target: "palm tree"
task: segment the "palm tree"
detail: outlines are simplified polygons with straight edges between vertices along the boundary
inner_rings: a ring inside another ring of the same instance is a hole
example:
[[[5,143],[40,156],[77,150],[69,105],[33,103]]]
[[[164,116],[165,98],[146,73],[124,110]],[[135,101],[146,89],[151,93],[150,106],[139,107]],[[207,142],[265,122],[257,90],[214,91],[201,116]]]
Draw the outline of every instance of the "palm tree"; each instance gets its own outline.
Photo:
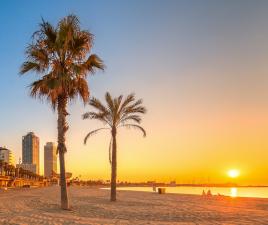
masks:
[[[53,109],[57,111],[58,117],[57,125],[58,131],[58,145],[57,150],[59,154],[60,164],[61,202],[62,209],[69,209],[65,172],[65,161],[64,156],[66,152],[65,136],[68,129],[66,118],[68,114],[67,109],[68,102],[79,96],[85,104],[89,98],[89,87],[86,79],[89,74],[93,74],[96,69],[105,69],[102,60],[95,54],[89,54],[93,44],[93,35],[89,32],[80,28],[80,23],[78,17],[74,15],[69,15],[59,21],[56,27],[43,20],[39,25],[39,30],[34,33],[32,43],[27,46],[26,53],[27,60],[22,64],[20,72],[22,74],[29,72],[35,72],[41,77],[30,85],[31,97],[38,97],[46,99],[51,105]]]
[[[93,98],[89,101],[89,105],[93,106],[97,111],[88,112],[83,115],[83,119],[95,119],[102,122],[107,126],[92,131],[87,134],[84,140],[85,145],[88,139],[88,138],[95,134],[100,130],[109,129],[111,132],[111,138],[109,150],[109,159],[111,166],[111,192],[110,201],[116,201],[116,191],[117,169],[117,132],[119,127],[134,128],[140,130],[145,138],[146,132],[139,124],[141,123],[141,119],[140,115],[146,113],[146,109],[142,105],[142,100],[140,99],[136,101],[134,93],[129,95],[124,99],[122,95],[116,98],[112,98],[108,91],[105,96],[106,104],[107,106],[103,105],[99,99]]]

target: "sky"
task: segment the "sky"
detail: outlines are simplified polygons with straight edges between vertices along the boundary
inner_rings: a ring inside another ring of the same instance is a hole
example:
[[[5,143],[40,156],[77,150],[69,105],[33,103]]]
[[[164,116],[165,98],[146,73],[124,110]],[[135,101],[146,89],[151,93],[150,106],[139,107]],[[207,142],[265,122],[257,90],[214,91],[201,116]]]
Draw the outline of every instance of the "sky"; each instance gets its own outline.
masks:
[[[32,0],[22,1],[11,0],[0,2],[0,19],[1,23],[0,40],[0,145],[13,149],[17,163],[21,154],[21,139],[28,131],[34,131],[40,138],[40,155],[41,171],[43,167],[43,149],[46,142],[57,140],[56,115],[47,103],[29,97],[28,85],[38,77],[34,74],[19,76],[18,71],[25,58],[24,52],[33,32],[37,30],[42,17],[54,25],[62,18],[71,13],[76,14],[80,19],[81,27],[93,33],[95,37],[92,53],[96,53],[104,60],[106,67],[105,72],[99,72],[88,79],[91,95],[102,99],[106,91],[110,91],[114,96],[135,92],[137,98],[142,98],[148,111],[142,123],[148,134],[146,138],[134,130],[120,130],[118,140],[118,179],[128,181],[142,181],[153,180],[167,182],[173,180],[179,183],[215,183],[236,182],[240,184],[268,184],[268,90],[268,2],[259,0],[236,0],[232,1],[208,0],[167,1],[161,0],[113,1],[59,0],[36,1]],[[78,100],[69,105],[68,110],[70,114],[68,121],[70,128],[67,134],[66,170],[83,179],[110,179],[110,167],[108,159],[109,133],[101,133],[88,141],[87,146],[83,145],[83,139],[88,131],[103,126],[97,122],[81,119],[81,115],[92,109]],[[233,180],[225,174],[231,169],[240,169],[240,176]]]

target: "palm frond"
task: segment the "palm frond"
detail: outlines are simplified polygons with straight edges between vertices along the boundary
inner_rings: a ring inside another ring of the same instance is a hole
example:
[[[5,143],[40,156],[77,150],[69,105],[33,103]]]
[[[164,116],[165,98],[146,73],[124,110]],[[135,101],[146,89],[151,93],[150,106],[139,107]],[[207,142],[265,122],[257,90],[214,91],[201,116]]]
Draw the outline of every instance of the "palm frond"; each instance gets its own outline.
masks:
[[[89,104],[90,105],[94,107],[96,109],[102,112],[103,113],[104,113],[108,114],[109,112],[109,111],[101,102],[101,101],[96,98],[95,99],[94,97],[90,99]]]
[[[52,78],[50,80],[49,77],[50,74],[47,75],[43,77],[45,78],[36,81],[31,84],[30,87],[30,95],[35,98],[38,97],[39,99],[43,99],[45,98],[51,105],[54,110],[55,110],[57,102],[57,96],[59,95],[58,91],[60,90],[56,88],[54,90],[54,87],[58,85],[56,83],[57,81]]]
[[[119,113],[121,113],[126,106],[135,100],[135,95],[136,94],[132,93],[128,95],[125,99],[121,105],[120,110],[119,108]]]
[[[126,116],[122,118],[121,117],[120,123],[132,122],[133,121],[138,123],[139,125],[141,122],[141,117],[138,115],[130,115]]]
[[[20,69],[20,75],[22,75],[28,72],[32,71],[37,72],[41,72],[42,70],[40,64],[32,61],[27,61],[23,63]]]
[[[83,65],[83,67],[87,69],[87,71],[89,71],[93,73],[94,73],[96,68],[99,69],[104,70],[105,67],[102,60],[95,54],[91,54]]]
[[[51,48],[52,46],[53,48],[56,40],[57,35],[57,31],[56,30],[49,22],[45,21],[42,17],[42,23],[39,24],[40,29],[39,34],[44,35],[43,36],[43,38],[46,39],[46,44]],[[38,32],[35,33],[38,34]],[[39,36],[40,39],[40,35]],[[52,44],[54,45],[51,45]]]
[[[122,107],[122,112],[121,112],[122,114],[137,113],[145,114],[146,112],[146,108],[142,106],[143,101],[144,100],[140,99],[138,100],[132,104],[130,105],[128,105],[123,108]]]
[[[101,130],[108,129],[110,128],[101,128],[94,130],[88,133],[84,139],[84,144],[86,144],[88,138],[95,134],[96,134]]]
[[[105,97],[106,102],[109,110],[110,110],[111,114],[115,113],[114,112],[114,102],[109,92],[106,92]]]
[[[141,119],[139,115],[137,114],[145,114],[146,112],[146,108],[142,106],[142,99],[140,99],[133,103],[132,102],[134,101],[128,103],[123,109],[121,106],[120,113],[120,123],[125,123],[129,121],[129,120],[133,120],[138,123],[142,122],[141,121]]]
[[[75,91],[76,94],[80,96],[83,101],[84,105],[88,100],[90,95],[88,84],[86,80],[87,79],[81,78],[77,78],[74,82],[74,86],[75,88],[72,87],[71,89]]]
[[[39,63],[41,68],[44,70],[48,68],[49,58],[49,53],[48,53],[46,48],[44,48],[43,44],[38,43],[36,44],[32,44],[27,47],[26,54],[28,55],[28,59],[29,59],[34,62]]]
[[[123,95],[120,95],[120,96],[114,99],[114,103],[115,111],[118,112],[119,112],[119,110],[123,97]]]
[[[128,107],[124,110],[124,114],[137,113],[145,114],[147,112],[146,108],[142,106],[137,106],[139,107],[131,108],[133,107]]]
[[[94,112],[86,112],[88,113],[84,113],[82,116],[82,119],[94,119],[98,120],[102,122],[110,125],[109,122],[108,120],[107,122],[106,114],[99,112],[98,113]]]
[[[119,127],[125,127],[131,129],[132,128],[140,130],[143,134],[143,137],[146,137],[146,133],[145,129],[138,125],[134,124],[123,124]]]

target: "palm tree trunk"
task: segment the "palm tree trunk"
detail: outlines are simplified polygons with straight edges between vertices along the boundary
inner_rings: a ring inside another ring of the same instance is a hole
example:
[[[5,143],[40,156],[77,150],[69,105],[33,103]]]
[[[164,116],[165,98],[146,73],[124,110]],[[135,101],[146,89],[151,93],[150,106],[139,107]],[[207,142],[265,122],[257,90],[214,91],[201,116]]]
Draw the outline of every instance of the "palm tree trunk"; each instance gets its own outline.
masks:
[[[65,135],[68,128],[66,120],[66,117],[68,114],[66,110],[67,106],[67,97],[65,96],[59,96],[58,101],[58,149],[60,165],[60,178],[61,198],[61,208],[65,210],[69,209],[69,205],[67,189],[66,175],[65,168],[65,153],[67,149],[66,150],[65,139]]]
[[[112,201],[116,201],[116,189],[117,171],[117,152],[116,135],[116,128],[113,128],[112,131],[112,163],[111,168],[111,193],[110,200]]]

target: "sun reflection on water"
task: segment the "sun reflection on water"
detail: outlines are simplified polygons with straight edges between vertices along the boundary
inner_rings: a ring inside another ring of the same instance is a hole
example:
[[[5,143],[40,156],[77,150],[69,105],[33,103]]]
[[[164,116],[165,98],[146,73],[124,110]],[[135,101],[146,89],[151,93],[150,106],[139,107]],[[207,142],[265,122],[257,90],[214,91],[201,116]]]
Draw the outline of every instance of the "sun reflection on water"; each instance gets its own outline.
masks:
[[[233,197],[237,197],[237,188],[230,188],[230,196]]]

